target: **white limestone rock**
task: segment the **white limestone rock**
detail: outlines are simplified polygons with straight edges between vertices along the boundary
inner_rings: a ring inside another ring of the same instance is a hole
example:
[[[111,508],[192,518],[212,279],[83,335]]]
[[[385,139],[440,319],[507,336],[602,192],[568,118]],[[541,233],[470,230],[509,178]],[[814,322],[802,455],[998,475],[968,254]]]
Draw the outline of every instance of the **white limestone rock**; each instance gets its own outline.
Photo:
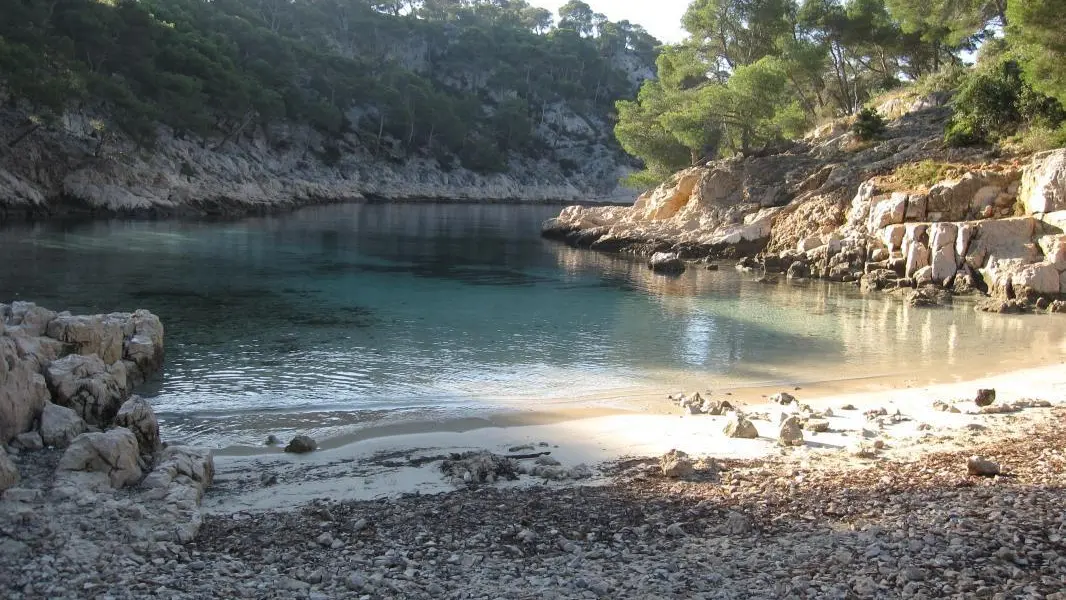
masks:
[[[867,231],[873,232],[882,229],[887,226],[902,223],[904,219],[907,203],[907,194],[897,192],[892,194],[890,198],[876,202],[871,207],[869,219],[867,225]]]
[[[1034,155],[1030,163],[1023,171],[1022,182],[1019,192],[1019,198],[1028,213],[1048,213],[1056,211],[1066,210],[1066,149],[1058,149]]]
[[[910,245],[906,255],[905,272],[908,277],[913,277],[916,272],[930,264],[930,249],[923,243],[919,242],[915,242]]]
[[[60,448],[65,448],[79,435],[85,431],[85,421],[72,409],[47,402],[42,412],[40,430],[41,437],[45,445]]]
[[[100,433],[85,433],[78,436],[65,451],[58,464],[57,471],[91,472],[106,475],[112,488],[119,488],[133,484],[141,479],[142,473],[138,460],[139,454],[136,435],[128,429],[119,427]]]
[[[56,403],[71,408],[89,424],[103,426],[111,423],[122,404],[129,395],[128,383],[125,365],[121,360],[107,367],[98,356],[70,355],[52,363],[46,370],[46,378]]]

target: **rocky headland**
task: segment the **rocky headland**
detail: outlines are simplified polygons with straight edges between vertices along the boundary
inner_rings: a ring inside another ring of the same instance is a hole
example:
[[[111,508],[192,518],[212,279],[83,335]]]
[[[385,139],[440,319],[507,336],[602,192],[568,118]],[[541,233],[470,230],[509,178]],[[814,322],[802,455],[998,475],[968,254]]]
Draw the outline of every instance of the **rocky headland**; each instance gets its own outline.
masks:
[[[982,307],[991,311],[1065,310],[1060,300],[1066,290],[1066,149],[1006,159],[993,150],[947,148],[942,141],[943,124],[951,113],[936,97],[892,101],[878,111],[895,117],[880,140],[862,142],[841,122],[833,122],[775,153],[714,161],[681,172],[628,207],[569,207],[544,225],[543,235],[577,247],[658,257],[656,265],[671,258],[693,261],[739,259],[738,268],[786,275],[788,279],[820,278],[860,285],[867,290],[896,290],[915,306],[949,302],[951,295],[982,293],[992,297]]]
[[[203,449],[167,444],[161,439],[158,421],[149,403],[131,392],[162,366],[164,328],[156,316],[146,311],[87,316],[58,313],[27,302],[0,304],[0,574],[5,597],[97,597],[98,564],[134,566],[154,557],[166,557],[196,536],[202,523],[200,503],[213,474],[212,453]]]

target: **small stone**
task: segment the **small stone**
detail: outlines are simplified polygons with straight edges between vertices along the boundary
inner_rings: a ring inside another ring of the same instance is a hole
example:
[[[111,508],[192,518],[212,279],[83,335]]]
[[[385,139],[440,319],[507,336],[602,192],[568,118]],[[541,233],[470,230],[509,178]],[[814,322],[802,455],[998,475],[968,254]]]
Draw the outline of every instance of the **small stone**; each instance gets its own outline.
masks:
[[[792,395],[786,392],[780,392],[773,395],[768,399],[772,402],[781,405],[787,405],[796,402],[796,398]]]
[[[916,582],[925,580],[926,574],[923,569],[915,567],[908,567],[903,570],[903,577],[908,581]]]
[[[682,478],[692,475],[694,471],[693,466],[693,462],[686,453],[676,450],[671,450],[660,458],[659,464],[663,475],[667,477],[678,478]]]
[[[857,410],[857,407],[852,404],[846,404],[842,406],[841,405],[840,410],[847,411],[852,411]]]
[[[669,535],[675,537],[683,537],[686,535],[685,532],[679,523],[674,523],[667,527],[666,532]]]
[[[725,434],[730,438],[749,439],[754,439],[758,437],[758,432],[753,423],[744,416],[738,413],[733,413],[729,419],[724,429]]]
[[[752,531],[752,525],[750,519],[745,515],[741,513],[733,511],[728,514],[726,519],[725,528],[728,533],[732,535],[743,535]]]
[[[778,442],[782,446],[790,447],[793,446],[802,446],[804,442],[803,432],[801,427],[799,418],[795,416],[791,416],[782,423],[779,432]]]
[[[1001,469],[999,464],[980,456],[974,456],[970,457],[967,461],[967,469],[970,475],[979,476],[992,477],[1000,474]]]
[[[803,429],[813,432],[829,432],[830,424],[827,420],[821,419],[808,419],[803,425]]]
[[[996,393],[995,389],[979,389],[975,398],[975,404],[979,407],[984,407],[989,406],[996,400]]]
[[[324,532],[316,538],[316,543],[322,546],[327,547],[331,547],[334,541],[332,535],[328,532]]]
[[[274,435],[272,434],[267,436],[265,443],[265,445],[270,446],[276,446],[281,444],[280,440]]]
[[[284,451],[290,453],[307,453],[315,451],[317,448],[317,444],[315,440],[308,436],[304,435],[299,435],[294,437],[285,448]]]

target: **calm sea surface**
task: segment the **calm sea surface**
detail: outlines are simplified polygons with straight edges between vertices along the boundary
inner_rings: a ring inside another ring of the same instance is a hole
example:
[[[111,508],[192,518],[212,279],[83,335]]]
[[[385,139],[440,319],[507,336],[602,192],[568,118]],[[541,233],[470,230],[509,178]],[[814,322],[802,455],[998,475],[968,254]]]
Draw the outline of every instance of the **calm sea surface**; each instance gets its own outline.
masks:
[[[679,278],[653,275],[640,262],[568,248],[539,238],[539,223],[558,211],[557,207],[407,204],[324,206],[278,216],[223,222],[157,221],[107,221],[11,225],[0,230],[0,302],[21,299],[82,313],[146,308],[161,316],[166,328],[167,361],[163,374],[143,389],[167,424],[167,436],[217,446],[260,445],[265,433],[307,430],[329,435],[373,425],[585,404],[624,404],[627,398],[692,386],[715,387],[816,381],[916,372],[943,375],[994,369],[1006,357],[1040,356],[1055,361],[1066,343],[1066,318],[1050,316],[1013,317],[979,314],[966,302],[949,309],[912,309],[887,296],[862,296],[855,287],[817,283],[759,283],[726,265],[718,273],[693,268]]]

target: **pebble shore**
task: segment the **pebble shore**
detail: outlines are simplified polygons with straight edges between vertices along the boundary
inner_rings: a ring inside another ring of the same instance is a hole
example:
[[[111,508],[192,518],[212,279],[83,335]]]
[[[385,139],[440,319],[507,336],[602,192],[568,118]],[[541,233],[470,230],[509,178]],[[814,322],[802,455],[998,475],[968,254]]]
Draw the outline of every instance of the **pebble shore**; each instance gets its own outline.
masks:
[[[482,486],[439,495],[408,495],[384,500],[347,502],[315,501],[294,510],[209,515],[194,542],[124,543],[123,524],[96,514],[103,506],[63,512],[33,510],[33,499],[15,520],[8,510],[0,520],[0,590],[5,598],[405,598],[534,599],[609,598],[1066,598],[1066,408],[1056,407],[1026,427],[1011,427],[1004,437],[986,436],[965,448],[920,454],[909,461],[797,458],[789,451],[761,460],[701,460],[686,479],[664,478],[656,459],[633,459],[602,466],[607,476],[601,485]],[[1001,464],[1001,476],[980,477],[967,474],[967,459],[977,453]]]

